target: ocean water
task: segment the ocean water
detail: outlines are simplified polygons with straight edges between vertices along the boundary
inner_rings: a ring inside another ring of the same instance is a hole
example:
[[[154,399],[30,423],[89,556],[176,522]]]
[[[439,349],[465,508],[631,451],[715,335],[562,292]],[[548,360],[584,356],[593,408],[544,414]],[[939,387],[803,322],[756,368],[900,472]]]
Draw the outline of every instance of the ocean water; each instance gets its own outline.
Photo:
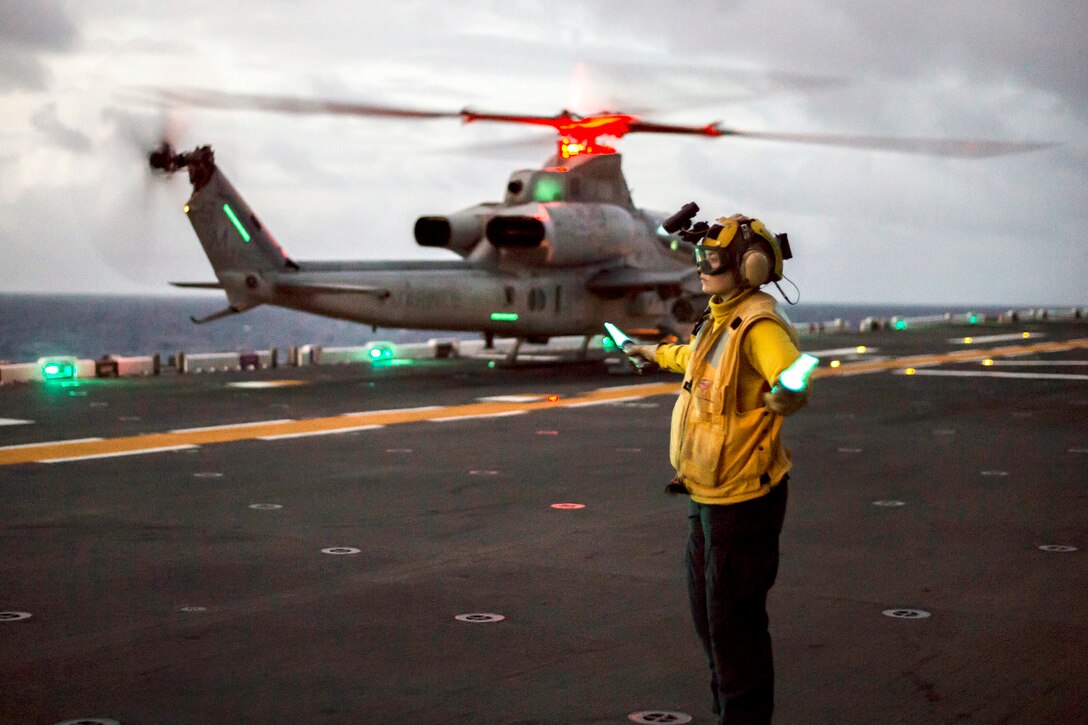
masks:
[[[0,294],[0,361],[31,362],[48,355],[70,355],[82,358],[97,358],[103,355],[148,355],[158,353],[165,358],[180,351],[188,353],[280,349],[309,344],[328,346],[360,345],[372,340],[396,342],[421,342],[431,338],[479,337],[470,333],[383,329],[373,332],[369,326],[265,306],[232,317],[201,325],[191,323],[189,316],[202,317],[225,307],[222,295],[186,296],[137,296]],[[823,322],[841,318],[854,326],[866,317],[914,316],[971,311],[983,313],[1003,312],[1004,308],[972,306],[848,305],[802,303],[787,309],[794,323]]]

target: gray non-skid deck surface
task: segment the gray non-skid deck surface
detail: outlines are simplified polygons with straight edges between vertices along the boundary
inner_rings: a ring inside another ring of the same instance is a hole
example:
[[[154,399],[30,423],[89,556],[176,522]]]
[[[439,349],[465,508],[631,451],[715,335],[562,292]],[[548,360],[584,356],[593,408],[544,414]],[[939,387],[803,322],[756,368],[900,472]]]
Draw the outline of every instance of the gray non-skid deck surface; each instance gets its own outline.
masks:
[[[93,716],[128,723],[623,723],[633,711],[677,711],[710,722],[705,666],[688,614],[682,567],[686,501],[666,496],[669,395],[621,403],[443,423],[419,422],[338,435],[218,444],[187,451],[51,464],[0,466],[0,611],[30,612],[29,620],[0,622],[0,723],[42,723]],[[777,669],[778,723],[1083,722],[1088,716],[1088,452],[1088,385],[1082,380],[929,377],[880,374],[818,381],[811,406],[786,424],[795,459],[779,580],[769,601]],[[88,382],[76,397],[56,385],[0,389],[0,416],[36,422],[0,429],[0,445],[391,408],[471,403],[484,396],[526,393],[569,395],[645,379],[609,376],[593,365],[490,370],[476,361],[371,371],[365,367],[260,372],[256,377],[306,379],[302,387],[242,391],[225,386],[236,375]],[[813,339],[809,349],[866,343],[891,354],[946,351],[951,331]],[[1085,336],[1084,325],[1049,325],[1047,339]],[[894,608],[926,610],[929,619],[894,619],[881,613]],[[500,613],[500,623],[458,622],[463,613]],[[1033,358],[1070,361],[1086,357],[1073,350]],[[355,547],[359,554],[324,555],[327,547]],[[1076,546],[1076,552],[1045,552],[1047,544]],[[583,509],[554,509],[554,503],[584,503]]]

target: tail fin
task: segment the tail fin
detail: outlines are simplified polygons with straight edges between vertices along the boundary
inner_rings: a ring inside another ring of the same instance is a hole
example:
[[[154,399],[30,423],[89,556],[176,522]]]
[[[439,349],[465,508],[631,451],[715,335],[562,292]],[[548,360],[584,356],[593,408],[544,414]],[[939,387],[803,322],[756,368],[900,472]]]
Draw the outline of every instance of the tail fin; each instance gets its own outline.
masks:
[[[186,213],[217,275],[222,280],[223,273],[272,272],[298,268],[260,222],[250,207],[218,168],[213,165],[203,184],[197,185],[186,207]]]

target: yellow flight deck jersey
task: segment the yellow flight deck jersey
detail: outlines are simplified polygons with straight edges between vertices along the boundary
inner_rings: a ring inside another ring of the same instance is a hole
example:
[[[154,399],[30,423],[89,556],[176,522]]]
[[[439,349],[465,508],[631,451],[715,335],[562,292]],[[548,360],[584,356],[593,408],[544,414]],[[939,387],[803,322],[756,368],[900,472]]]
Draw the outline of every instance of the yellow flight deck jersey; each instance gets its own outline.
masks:
[[[791,468],[790,452],[781,445],[780,431],[784,417],[765,409],[762,397],[800,355],[796,333],[772,296],[753,288],[727,300],[715,294],[710,301],[711,316],[689,344],[663,344],[656,349],[655,362],[664,369],[685,373],[685,380],[672,414],[670,460],[694,501],[704,504],[733,504],[765,495]]]

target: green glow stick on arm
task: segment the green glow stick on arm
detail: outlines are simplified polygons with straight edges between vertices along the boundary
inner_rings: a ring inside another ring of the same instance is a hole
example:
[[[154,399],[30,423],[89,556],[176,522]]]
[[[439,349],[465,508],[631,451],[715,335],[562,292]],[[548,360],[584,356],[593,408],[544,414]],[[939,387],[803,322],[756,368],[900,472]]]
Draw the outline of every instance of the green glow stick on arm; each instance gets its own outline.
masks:
[[[818,358],[808,354],[802,354],[797,360],[782,372],[772,393],[781,388],[794,392],[803,392],[807,387],[810,376],[819,364]]]

